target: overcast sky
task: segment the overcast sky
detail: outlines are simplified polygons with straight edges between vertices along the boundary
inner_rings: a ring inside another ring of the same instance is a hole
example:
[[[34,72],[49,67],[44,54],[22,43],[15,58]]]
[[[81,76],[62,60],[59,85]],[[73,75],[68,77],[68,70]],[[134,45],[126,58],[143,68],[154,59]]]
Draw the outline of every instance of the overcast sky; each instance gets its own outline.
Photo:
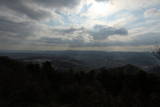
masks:
[[[152,49],[156,45],[160,44],[160,0],[0,0],[0,50],[92,50],[115,51],[147,51]]]

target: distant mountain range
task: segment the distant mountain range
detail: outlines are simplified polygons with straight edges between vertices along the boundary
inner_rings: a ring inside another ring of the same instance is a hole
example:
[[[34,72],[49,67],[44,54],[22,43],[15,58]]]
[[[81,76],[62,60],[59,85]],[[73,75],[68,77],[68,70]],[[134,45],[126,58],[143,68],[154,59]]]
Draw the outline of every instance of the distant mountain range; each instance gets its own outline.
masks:
[[[113,52],[95,51],[0,51],[0,56],[8,56],[15,59],[32,62],[39,63],[46,61],[50,61],[57,69],[60,69],[59,65],[60,67],[61,65],[61,69],[70,69],[70,68],[82,70],[85,69],[94,69],[104,67],[109,68],[121,66],[128,64],[134,65],[142,68],[146,70],[150,68],[159,64],[160,62],[157,58],[154,57],[152,53],[146,52]]]

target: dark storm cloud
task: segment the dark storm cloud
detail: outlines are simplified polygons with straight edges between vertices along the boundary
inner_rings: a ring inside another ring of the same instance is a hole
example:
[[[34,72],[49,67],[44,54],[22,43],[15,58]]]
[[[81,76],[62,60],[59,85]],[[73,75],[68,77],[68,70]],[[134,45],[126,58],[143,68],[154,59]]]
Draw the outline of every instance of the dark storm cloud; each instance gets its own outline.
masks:
[[[94,39],[98,40],[102,40],[110,36],[115,35],[128,35],[128,31],[124,28],[117,28],[101,25],[95,25],[91,31],[90,30],[90,34],[94,37]]]

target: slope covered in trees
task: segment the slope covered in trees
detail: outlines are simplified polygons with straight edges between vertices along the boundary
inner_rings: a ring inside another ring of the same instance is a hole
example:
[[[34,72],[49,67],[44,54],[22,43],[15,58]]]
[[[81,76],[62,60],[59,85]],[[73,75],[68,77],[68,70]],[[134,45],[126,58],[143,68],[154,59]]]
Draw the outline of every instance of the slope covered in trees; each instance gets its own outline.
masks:
[[[50,62],[46,62],[39,65],[39,64],[26,63],[13,60],[7,57],[0,57],[0,106],[3,107],[160,107],[160,80],[159,73],[157,72],[153,74],[152,73],[148,73],[142,70],[137,67],[130,65],[128,65],[116,68],[106,69],[104,68],[93,70],[89,72],[81,71],[75,71],[71,70],[67,72],[61,72],[56,70],[51,66]]]

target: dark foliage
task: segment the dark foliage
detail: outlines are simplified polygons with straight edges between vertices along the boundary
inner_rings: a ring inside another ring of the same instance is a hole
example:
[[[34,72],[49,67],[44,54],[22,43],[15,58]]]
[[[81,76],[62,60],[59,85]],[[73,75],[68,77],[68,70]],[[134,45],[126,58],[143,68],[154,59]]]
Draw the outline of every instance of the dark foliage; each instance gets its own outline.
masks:
[[[127,65],[122,67],[117,68],[109,69],[102,68],[98,70],[93,70],[89,72],[82,71],[78,72],[71,70],[67,72],[62,72],[55,70],[52,66],[50,62],[46,62],[42,64],[36,64],[20,62],[10,59],[7,57],[0,57],[0,107],[160,107],[160,80],[159,73],[148,73],[136,67],[131,65]]]

